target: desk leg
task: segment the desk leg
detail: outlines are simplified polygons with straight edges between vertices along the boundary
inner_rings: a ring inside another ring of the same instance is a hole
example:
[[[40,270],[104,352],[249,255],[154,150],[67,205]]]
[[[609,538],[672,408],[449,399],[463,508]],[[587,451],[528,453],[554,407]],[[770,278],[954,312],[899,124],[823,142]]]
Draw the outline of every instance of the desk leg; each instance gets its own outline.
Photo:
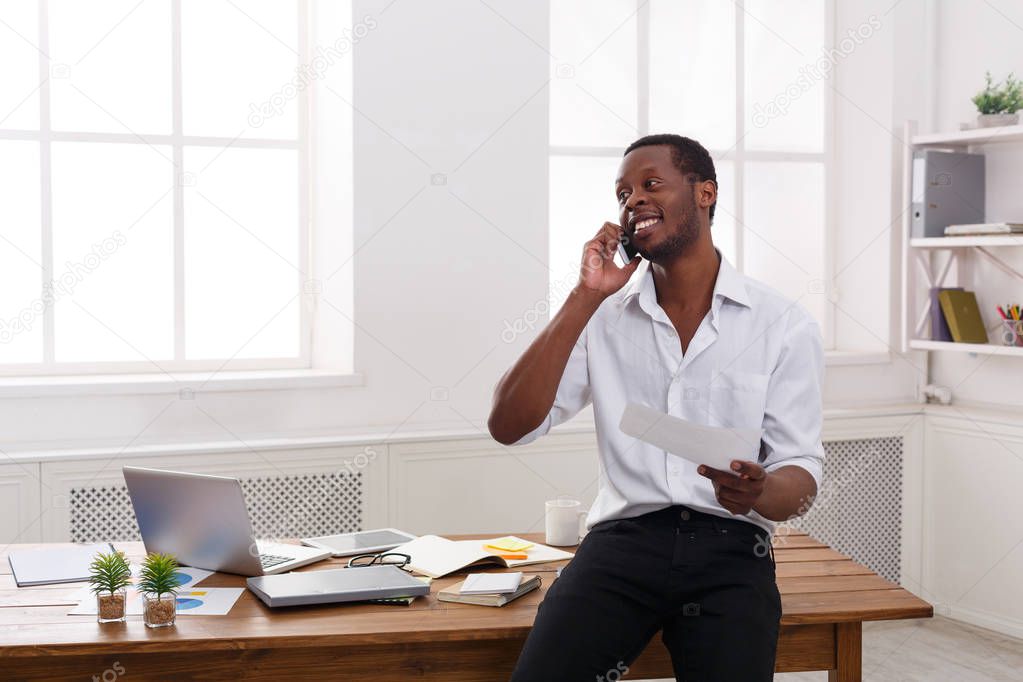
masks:
[[[836,669],[829,671],[829,682],[862,682],[862,623],[858,622],[836,623]]]

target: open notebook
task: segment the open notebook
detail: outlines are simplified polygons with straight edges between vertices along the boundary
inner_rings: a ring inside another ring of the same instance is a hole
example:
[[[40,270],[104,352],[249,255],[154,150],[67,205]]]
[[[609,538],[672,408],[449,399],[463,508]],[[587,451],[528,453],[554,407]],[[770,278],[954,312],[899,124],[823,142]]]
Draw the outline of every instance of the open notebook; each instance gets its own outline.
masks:
[[[510,568],[547,562],[571,559],[573,555],[569,552],[536,543],[526,551],[527,559],[505,559],[483,547],[490,539],[454,541],[434,535],[425,535],[388,551],[406,554],[412,557],[410,567],[416,572],[433,578],[437,578],[472,566],[485,565],[496,565]]]

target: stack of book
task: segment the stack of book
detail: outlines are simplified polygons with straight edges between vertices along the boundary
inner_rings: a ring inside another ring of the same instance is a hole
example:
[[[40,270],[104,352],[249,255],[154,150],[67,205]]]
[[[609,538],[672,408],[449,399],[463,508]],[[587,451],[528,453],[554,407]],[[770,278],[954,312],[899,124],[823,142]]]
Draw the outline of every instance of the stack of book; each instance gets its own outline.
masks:
[[[934,288],[930,289],[931,305],[931,339],[935,341],[950,341],[964,343],[986,344],[989,340],[979,309],[974,292],[964,290],[958,288]]]
[[[520,571],[512,573],[477,573],[468,575],[467,578],[438,593],[438,599],[442,601],[469,604],[500,607],[539,587],[541,583],[539,575],[523,575]]]

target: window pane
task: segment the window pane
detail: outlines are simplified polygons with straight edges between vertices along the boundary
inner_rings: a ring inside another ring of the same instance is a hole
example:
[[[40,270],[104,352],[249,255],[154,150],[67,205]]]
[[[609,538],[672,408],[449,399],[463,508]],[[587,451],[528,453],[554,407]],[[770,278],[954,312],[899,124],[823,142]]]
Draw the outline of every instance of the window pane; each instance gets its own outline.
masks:
[[[551,315],[558,309],[577,282],[584,244],[592,238],[605,221],[618,222],[618,209],[614,194],[614,182],[621,159],[617,157],[583,157],[551,156],[550,161],[550,257],[549,264]]]
[[[53,251],[55,290],[55,353],[57,362],[94,361],[159,361],[173,358],[173,306],[172,169],[170,148],[133,144],[54,142],[52,148],[53,188]]]
[[[15,141],[0,141],[0,203],[3,229],[0,238],[0,364],[22,362],[41,362],[43,349],[42,332],[45,307],[42,295],[42,261],[40,241],[40,221],[39,146],[37,142]]]
[[[718,198],[715,210],[714,220],[711,226],[712,241],[726,259],[734,266],[736,265],[735,254],[735,203],[734,164],[730,161],[715,161],[715,167],[718,185]]]
[[[296,0],[182,0],[183,129],[187,135],[262,137],[295,139],[297,135],[297,96],[295,68],[299,65],[297,11]]]
[[[748,0],[745,4],[745,76],[746,110],[744,142],[749,149],[819,152],[823,150],[824,94],[828,85],[822,81],[822,75],[831,73],[831,63],[825,55],[825,0]]]
[[[299,356],[299,255],[297,154],[294,150],[185,148],[184,161],[192,185],[185,188],[185,262],[186,358],[191,359],[213,358],[294,357]]]
[[[726,150],[735,144],[735,47],[734,4],[729,2],[653,0],[650,5],[650,131],[677,133],[696,139],[709,149]]]
[[[0,2],[0,93],[0,128],[17,129],[38,129],[40,120],[38,90],[40,85],[39,64],[38,6],[35,1]]]
[[[588,0],[551,0],[551,51],[553,55],[550,89],[550,141],[552,145],[600,145],[625,146],[639,136],[637,128],[636,0],[607,0],[598,4]]]
[[[824,169],[821,163],[747,162],[746,167],[745,188],[744,271],[750,276],[763,281],[807,308],[824,328],[826,300],[822,285],[825,276],[824,249]]]
[[[49,0],[52,110],[52,127],[61,130],[148,134],[165,134],[171,132],[171,4],[169,0],[107,0],[103,2],[83,2],[79,0]]]

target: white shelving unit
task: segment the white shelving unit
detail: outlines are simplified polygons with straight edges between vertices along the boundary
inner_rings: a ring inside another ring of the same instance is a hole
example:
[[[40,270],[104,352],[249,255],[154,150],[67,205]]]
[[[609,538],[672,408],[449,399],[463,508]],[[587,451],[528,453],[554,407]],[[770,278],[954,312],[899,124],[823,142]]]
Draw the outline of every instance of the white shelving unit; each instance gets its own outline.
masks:
[[[955,282],[962,282],[967,259],[975,254],[989,261],[1005,273],[1023,281],[1023,274],[1004,261],[994,249],[1023,247],[1023,235],[1000,235],[924,238],[911,238],[912,211],[907,207],[902,217],[902,291],[901,350],[950,351],[977,354],[1023,356],[1023,347],[1001,345],[998,330],[989,330],[989,336],[993,341],[986,344],[977,344],[933,341],[925,337],[930,315],[929,288],[945,286],[950,274]],[[929,147],[967,151],[976,146],[1023,142],[1023,125],[942,133],[917,134],[917,122],[908,120],[904,129],[904,138],[910,142],[904,148],[903,171],[903,197],[911,205],[913,154],[916,149]],[[940,266],[932,254],[943,250],[949,255]]]

